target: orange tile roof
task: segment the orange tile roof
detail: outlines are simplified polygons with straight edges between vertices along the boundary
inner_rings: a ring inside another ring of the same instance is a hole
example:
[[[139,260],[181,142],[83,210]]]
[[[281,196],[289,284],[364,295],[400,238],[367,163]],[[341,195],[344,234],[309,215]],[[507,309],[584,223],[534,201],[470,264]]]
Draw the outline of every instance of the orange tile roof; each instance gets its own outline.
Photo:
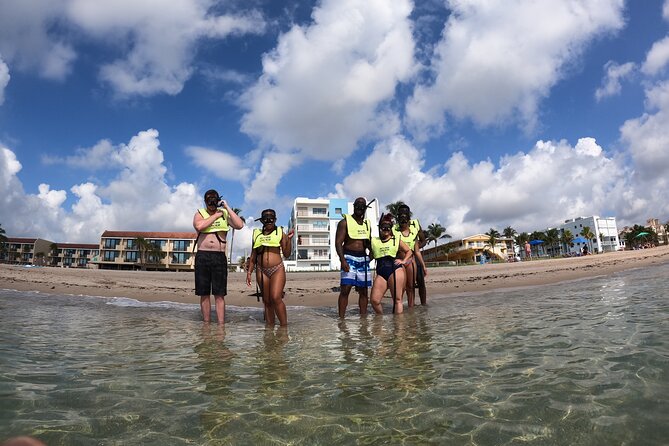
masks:
[[[91,249],[99,249],[99,245],[97,244],[93,244],[71,243],[57,243],[57,247],[60,248],[70,248]]]
[[[111,231],[107,230],[102,233],[102,238],[111,238],[115,237],[122,238],[131,238],[142,237],[148,239],[196,239],[197,234],[193,232],[153,232],[131,231]]]

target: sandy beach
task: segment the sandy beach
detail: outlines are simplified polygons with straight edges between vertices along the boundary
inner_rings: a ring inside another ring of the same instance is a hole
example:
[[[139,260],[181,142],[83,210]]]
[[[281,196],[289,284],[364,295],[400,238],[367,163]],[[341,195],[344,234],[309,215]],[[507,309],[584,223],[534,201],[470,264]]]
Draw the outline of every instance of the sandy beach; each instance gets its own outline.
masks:
[[[427,280],[428,302],[459,294],[549,284],[611,274],[623,270],[661,264],[669,261],[669,245],[644,250],[615,252],[583,257],[537,260],[512,263],[429,268]],[[120,271],[89,269],[39,268],[29,268],[0,264],[0,288],[47,293],[131,298],[143,301],[166,301],[197,304],[200,300],[193,293],[193,273]],[[286,304],[290,306],[335,306],[337,301],[339,280],[339,272],[292,272],[287,274]],[[229,277],[227,305],[259,306],[254,293],[256,287],[250,288],[245,285],[245,273],[231,273]],[[352,293],[349,305],[357,303],[357,299]]]

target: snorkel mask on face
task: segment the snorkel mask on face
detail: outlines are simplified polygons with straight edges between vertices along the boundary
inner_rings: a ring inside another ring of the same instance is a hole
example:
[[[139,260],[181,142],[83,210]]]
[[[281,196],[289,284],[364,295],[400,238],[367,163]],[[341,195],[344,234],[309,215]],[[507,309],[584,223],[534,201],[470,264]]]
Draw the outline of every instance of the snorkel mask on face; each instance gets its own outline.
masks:
[[[205,204],[209,207],[215,207],[219,206],[220,202],[222,201],[221,198],[216,190],[212,189],[207,191],[204,195],[204,200]]]
[[[276,221],[276,214],[274,210],[272,209],[265,209],[267,210],[263,210],[261,214],[261,218],[257,220],[263,223],[263,226],[273,226]]]
[[[398,213],[397,220],[399,224],[404,224],[409,222],[411,217],[411,212],[409,207],[405,205],[403,205],[398,208]]]

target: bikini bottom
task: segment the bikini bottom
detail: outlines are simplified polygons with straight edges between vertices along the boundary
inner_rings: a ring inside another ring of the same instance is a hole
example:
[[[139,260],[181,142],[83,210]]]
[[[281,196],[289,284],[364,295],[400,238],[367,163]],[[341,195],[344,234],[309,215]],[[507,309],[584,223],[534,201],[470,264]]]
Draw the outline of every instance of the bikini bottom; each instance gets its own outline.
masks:
[[[278,264],[271,267],[261,267],[260,269],[261,273],[265,275],[269,278],[277,271],[284,267],[284,266],[283,262]]]

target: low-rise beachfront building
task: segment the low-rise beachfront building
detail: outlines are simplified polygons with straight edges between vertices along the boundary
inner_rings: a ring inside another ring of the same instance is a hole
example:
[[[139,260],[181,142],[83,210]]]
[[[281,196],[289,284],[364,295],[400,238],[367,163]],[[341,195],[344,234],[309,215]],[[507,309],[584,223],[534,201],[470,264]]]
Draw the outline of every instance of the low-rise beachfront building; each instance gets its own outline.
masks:
[[[183,232],[152,232],[130,231],[107,231],[102,234],[99,246],[100,255],[92,261],[101,269],[134,270],[138,269],[172,271],[186,271],[194,269],[195,242],[197,237],[197,233]]]
[[[490,237],[485,234],[476,234],[457,240],[453,240],[448,243],[430,248],[428,247],[423,248],[422,255],[425,262],[429,263],[446,261],[460,263],[480,263],[491,260],[508,260],[510,256],[514,256],[513,245],[513,239],[502,237],[496,240],[494,247],[491,247],[489,241]]]
[[[340,262],[335,250],[336,227],[345,214],[353,214],[353,201],[337,198],[329,199],[297,197],[294,201],[288,229],[294,229],[292,254],[285,262],[285,266],[288,271],[303,271],[336,270],[340,269]],[[366,217],[370,220],[373,234],[378,235],[377,225],[379,217],[378,201],[374,200],[367,210]]]
[[[655,218],[649,218],[646,223],[646,227],[652,229],[657,235],[659,244],[663,244],[667,243],[668,239],[668,234],[665,228],[665,225],[662,224],[659,219]]]
[[[93,259],[99,257],[99,245],[95,244],[71,243],[53,243],[50,247],[47,264],[51,266],[71,268],[97,268],[97,264],[93,263]]]
[[[584,245],[587,245],[590,252],[595,253],[609,252],[622,250],[623,246],[620,241],[615,217],[607,217],[592,216],[588,217],[579,217],[567,220],[558,228],[563,235],[565,230],[569,230],[576,241],[569,246],[565,245],[563,247],[566,253],[575,255],[581,253]],[[589,227],[593,237],[582,241],[578,240],[579,238],[583,239],[582,233],[585,227]]]
[[[0,260],[4,263],[28,265],[45,265],[53,242],[39,238],[30,238],[8,237],[2,249],[0,249]]]

